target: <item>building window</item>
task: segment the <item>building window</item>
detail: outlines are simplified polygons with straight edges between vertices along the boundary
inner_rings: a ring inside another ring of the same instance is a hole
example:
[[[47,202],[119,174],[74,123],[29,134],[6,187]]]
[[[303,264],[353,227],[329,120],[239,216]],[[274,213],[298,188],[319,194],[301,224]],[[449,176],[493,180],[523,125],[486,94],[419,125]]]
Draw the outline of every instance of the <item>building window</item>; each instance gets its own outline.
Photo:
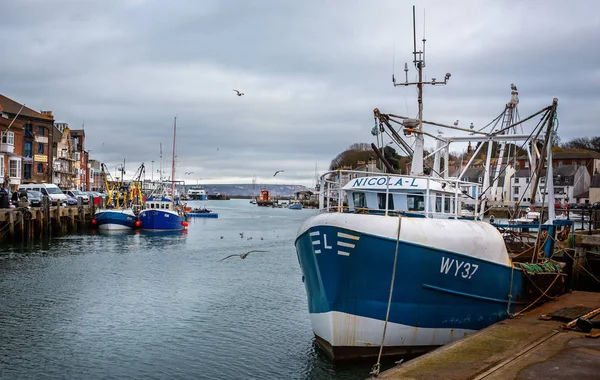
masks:
[[[32,175],[32,164],[24,164],[24,179],[31,179]]]
[[[517,184],[519,183],[519,178],[515,178],[514,183]]]
[[[27,157],[32,157],[32,145],[31,141],[26,141],[24,145],[24,156]]]
[[[525,161],[524,167],[527,168],[529,168],[529,162],[527,161]]]
[[[525,177],[525,182],[527,185],[530,181],[530,178],[529,177]]]
[[[44,144],[38,143],[38,148],[37,153],[41,155],[45,154],[44,153]]]
[[[42,163],[38,163],[37,166],[37,173],[39,174],[43,174],[44,170],[44,164]]]
[[[585,160],[581,160],[581,164],[582,166],[586,166],[586,164]]]
[[[14,132],[7,131],[3,131],[2,134],[2,143],[5,144],[13,145],[14,147]]]
[[[45,132],[45,128],[43,126],[39,126],[39,128],[38,135],[42,137],[43,137]]]
[[[32,125],[30,124],[26,124],[25,127],[25,138],[33,138],[32,127]]]
[[[482,177],[478,177],[478,183],[482,183],[483,178]]]
[[[519,197],[514,197],[514,201],[517,202],[519,201]]]
[[[0,178],[4,179],[4,165],[5,163],[4,159],[4,155],[0,155]]]
[[[378,193],[378,199],[379,209],[385,210],[386,208],[386,194],[384,193]],[[390,193],[388,193],[388,209],[390,210],[394,210],[393,195]]]
[[[558,161],[558,165],[559,167],[563,166],[563,161]]]
[[[13,178],[21,178],[21,160],[19,159],[9,159],[9,176]]]
[[[366,198],[365,193],[361,192],[354,192],[353,195],[354,207],[359,208],[365,208],[367,207],[366,202]]]

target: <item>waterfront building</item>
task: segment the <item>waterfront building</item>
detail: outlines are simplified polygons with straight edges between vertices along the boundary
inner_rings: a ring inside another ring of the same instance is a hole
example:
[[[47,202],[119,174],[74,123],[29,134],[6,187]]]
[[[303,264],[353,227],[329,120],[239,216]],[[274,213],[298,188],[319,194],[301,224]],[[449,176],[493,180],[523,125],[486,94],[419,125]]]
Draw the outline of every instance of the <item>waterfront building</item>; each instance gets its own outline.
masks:
[[[54,120],[52,111],[35,111],[3,95],[0,95],[0,109],[2,122],[0,124],[2,144],[0,148],[0,164],[3,184],[13,190],[17,188],[19,184],[26,182],[47,183],[52,183],[52,151],[50,143],[54,129]]]

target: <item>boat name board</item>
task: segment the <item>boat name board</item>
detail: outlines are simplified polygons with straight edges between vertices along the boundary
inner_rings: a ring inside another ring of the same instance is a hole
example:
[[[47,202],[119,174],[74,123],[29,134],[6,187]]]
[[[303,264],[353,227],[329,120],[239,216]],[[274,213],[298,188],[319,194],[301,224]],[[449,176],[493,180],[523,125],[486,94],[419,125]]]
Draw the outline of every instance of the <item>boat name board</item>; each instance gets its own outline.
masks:
[[[393,177],[389,177],[383,176],[381,177],[371,177],[357,178],[351,181],[351,188],[360,187],[375,187],[388,186],[392,188],[413,188],[421,186],[423,181],[417,178]]]
[[[461,277],[464,279],[471,279],[476,272],[478,268],[478,264],[473,264],[466,261],[461,261],[454,259],[442,256],[441,260],[441,264],[440,273],[446,275],[457,277]]]

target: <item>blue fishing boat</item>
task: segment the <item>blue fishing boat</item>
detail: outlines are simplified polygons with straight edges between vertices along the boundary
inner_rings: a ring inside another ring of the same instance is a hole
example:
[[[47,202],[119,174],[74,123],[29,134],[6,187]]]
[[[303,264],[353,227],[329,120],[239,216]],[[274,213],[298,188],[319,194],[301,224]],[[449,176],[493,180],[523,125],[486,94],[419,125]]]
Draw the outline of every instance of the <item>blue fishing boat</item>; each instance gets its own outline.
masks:
[[[139,222],[140,220],[142,230],[151,231],[170,231],[183,230],[187,225],[187,223],[184,212],[170,197],[166,197],[159,194],[157,195],[152,195],[146,200],[145,207],[139,214]]]
[[[545,158],[552,163],[550,136],[555,127],[557,100],[540,112],[545,112],[537,140],[529,135],[505,134],[511,128],[498,128],[485,132],[438,123],[432,125],[466,132],[466,136],[442,137],[430,170],[424,167],[424,136],[422,112],[422,88],[424,84],[445,85],[451,74],[441,81],[422,81],[423,53],[414,51],[414,61],[419,73],[419,82],[397,84],[404,86],[415,83],[418,87],[419,120],[374,111],[377,133],[386,131],[397,144],[413,153],[410,175],[397,175],[378,148],[373,149],[384,164],[383,172],[337,170],[326,173],[320,178],[319,200],[321,213],[306,220],[299,229],[295,244],[307,297],[311,323],[318,343],[334,360],[352,359],[379,355],[419,354],[461,338],[517,313],[564,291],[566,274],[561,271],[562,265],[550,259],[559,245],[554,244],[568,237],[572,222],[554,219],[552,206],[545,224],[491,224],[483,219],[488,205],[493,199],[490,182],[492,145],[516,140],[532,146],[535,171],[532,183],[532,199],[536,199],[536,189]],[[455,141],[478,141],[488,148],[483,184],[460,179],[465,172],[450,178],[447,166],[441,170],[440,155],[446,154],[445,165],[448,165],[448,145]],[[390,120],[400,124],[405,135],[416,140],[409,145],[391,125]],[[465,217],[464,204],[474,203],[473,217]],[[547,183],[546,193],[553,194],[551,179]],[[505,111],[513,115],[513,104],[508,103]],[[552,165],[548,165],[546,176],[552,178]],[[468,192],[474,187],[474,196]]]
[[[126,209],[102,209],[96,210],[93,222],[97,227],[98,229],[105,230],[124,230],[137,228],[138,218],[130,207]]]
[[[174,123],[173,153],[172,162],[171,188],[169,194],[162,181],[146,200],[144,209],[139,212],[139,219],[142,230],[149,231],[177,231],[184,230],[187,226],[187,215],[185,211],[185,205],[179,203],[179,199],[176,197],[175,184],[175,167],[176,135],[176,117]]]

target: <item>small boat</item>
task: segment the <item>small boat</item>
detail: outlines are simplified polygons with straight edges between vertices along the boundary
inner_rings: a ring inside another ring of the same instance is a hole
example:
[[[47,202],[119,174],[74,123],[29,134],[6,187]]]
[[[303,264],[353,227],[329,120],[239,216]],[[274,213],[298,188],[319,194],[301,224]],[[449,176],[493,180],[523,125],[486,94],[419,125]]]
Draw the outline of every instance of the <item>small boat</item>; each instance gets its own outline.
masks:
[[[218,218],[218,213],[216,213],[211,210],[204,208],[195,208],[193,209],[192,209],[187,213],[189,217],[212,218]]]
[[[302,203],[299,201],[293,201],[288,205],[288,209],[299,210],[301,210],[303,207]]]

